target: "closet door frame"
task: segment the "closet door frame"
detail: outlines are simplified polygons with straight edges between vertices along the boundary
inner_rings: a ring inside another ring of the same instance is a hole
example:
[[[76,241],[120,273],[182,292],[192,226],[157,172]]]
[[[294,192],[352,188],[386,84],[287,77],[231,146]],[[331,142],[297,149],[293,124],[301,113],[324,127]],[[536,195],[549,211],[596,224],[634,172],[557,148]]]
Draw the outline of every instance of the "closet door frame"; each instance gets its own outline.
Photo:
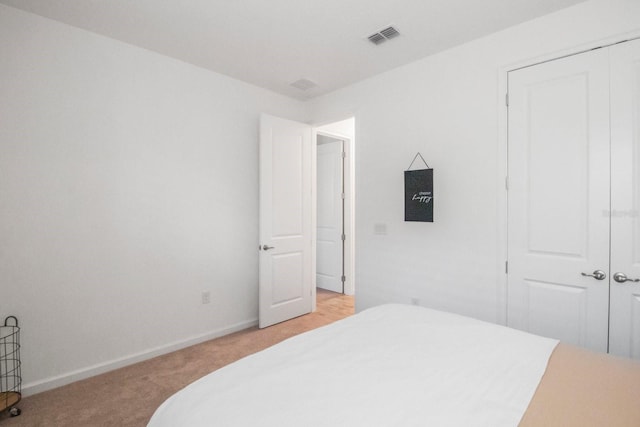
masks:
[[[508,278],[507,274],[508,246],[508,201],[507,197],[508,175],[508,73],[523,68],[586,52],[595,49],[607,47],[635,39],[640,39],[640,29],[626,34],[609,37],[546,54],[504,65],[498,71],[498,91],[496,95],[496,100],[498,108],[498,167],[495,184],[497,197],[496,208],[498,223],[497,237],[498,245],[497,258],[495,267],[497,280],[496,291],[496,322],[503,325],[507,325],[507,284]]]

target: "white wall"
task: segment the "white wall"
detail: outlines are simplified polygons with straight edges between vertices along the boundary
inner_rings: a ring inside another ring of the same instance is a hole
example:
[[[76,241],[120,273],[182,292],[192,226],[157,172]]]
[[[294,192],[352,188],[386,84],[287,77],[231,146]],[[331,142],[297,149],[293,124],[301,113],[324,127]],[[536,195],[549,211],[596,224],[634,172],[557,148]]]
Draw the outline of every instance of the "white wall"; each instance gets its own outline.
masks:
[[[613,36],[620,40],[628,32],[640,29],[640,3],[636,0],[603,0],[584,3],[421,60],[311,101],[314,121],[320,123],[355,115],[358,140],[356,147],[356,304],[358,311],[385,301],[412,302],[414,298],[422,305],[449,310],[491,321],[504,322],[504,147],[500,125],[505,114],[503,80],[508,65],[555,53],[565,53]],[[418,151],[434,169],[434,223],[404,222],[403,191],[403,172],[406,168]],[[375,234],[375,225],[386,225],[387,234]]]
[[[13,313],[21,319],[23,372],[27,394],[251,324],[257,317],[257,133],[259,112],[305,121],[313,110],[313,123],[326,123],[356,116],[356,215],[356,278],[358,310],[385,301],[412,301],[499,322],[504,311],[502,281],[501,164],[500,122],[503,114],[500,69],[516,62],[572,49],[640,28],[640,3],[636,0],[594,0],[433,56],[303,104],[160,55],[0,5],[0,177],[0,318]],[[435,170],[435,223],[405,223],[403,219],[403,173],[418,150]],[[211,290],[212,304],[199,304],[203,290]],[[376,224],[386,224],[388,234],[374,234]]]
[[[305,121],[304,104],[161,55],[0,5],[0,260],[0,317],[16,314],[22,327],[23,388],[28,394],[183,345],[252,325],[257,319],[258,159],[257,145],[259,112]],[[201,292],[211,291],[211,304],[201,305]]]

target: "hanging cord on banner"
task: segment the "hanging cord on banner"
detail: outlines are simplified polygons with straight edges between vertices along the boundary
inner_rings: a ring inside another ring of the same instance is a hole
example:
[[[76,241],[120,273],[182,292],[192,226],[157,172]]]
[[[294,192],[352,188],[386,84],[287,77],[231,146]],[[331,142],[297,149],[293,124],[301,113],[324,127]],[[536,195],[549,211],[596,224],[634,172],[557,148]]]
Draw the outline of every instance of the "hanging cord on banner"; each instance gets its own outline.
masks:
[[[410,165],[407,169],[407,171],[410,170],[413,164],[419,156],[423,163],[426,165],[427,169],[431,169],[424,159],[420,153],[421,152],[417,152],[417,153],[414,157]]]

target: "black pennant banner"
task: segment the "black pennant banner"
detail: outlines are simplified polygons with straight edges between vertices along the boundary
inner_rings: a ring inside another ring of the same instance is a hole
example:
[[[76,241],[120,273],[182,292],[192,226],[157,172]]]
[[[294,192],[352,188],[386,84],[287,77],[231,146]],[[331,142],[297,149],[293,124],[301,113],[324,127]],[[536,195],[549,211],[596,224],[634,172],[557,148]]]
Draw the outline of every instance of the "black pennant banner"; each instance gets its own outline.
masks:
[[[423,169],[419,170],[404,171],[405,191],[405,221],[433,222],[433,169]]]

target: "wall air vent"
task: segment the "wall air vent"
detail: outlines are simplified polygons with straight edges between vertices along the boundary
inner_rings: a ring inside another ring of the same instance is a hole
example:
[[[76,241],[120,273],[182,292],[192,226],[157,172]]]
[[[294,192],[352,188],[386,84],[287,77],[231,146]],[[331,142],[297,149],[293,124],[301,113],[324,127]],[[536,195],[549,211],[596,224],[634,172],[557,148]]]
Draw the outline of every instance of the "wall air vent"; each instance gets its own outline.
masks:
[[[400,33],[393,26],[389,26],[367,37],[369,41],[374,44],[378,45],[382,43],[387,40],[394,38],[400,35]]]
[[[296,81],[290,84],[291,86],[301,90],[304,91],[308,90],[317,86],[318,85],[314,82],[304,78]]]

